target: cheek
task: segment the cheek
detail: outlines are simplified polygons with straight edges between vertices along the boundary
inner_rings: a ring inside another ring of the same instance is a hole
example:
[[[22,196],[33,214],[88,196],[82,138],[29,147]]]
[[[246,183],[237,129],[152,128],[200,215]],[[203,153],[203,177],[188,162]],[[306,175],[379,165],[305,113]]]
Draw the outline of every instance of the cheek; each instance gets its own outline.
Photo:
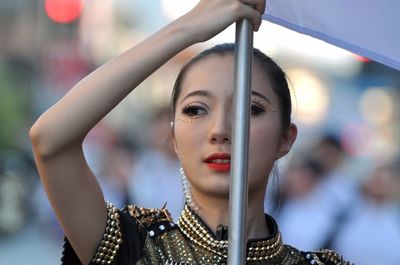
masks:
[[[252,125],[250,130],[249,163],[249,187],[252,191],[257,190],[265,190],[266,181],[268,180],[268,176],[274,164],[278,152],[278,148],[279,139],[278,135],[277,130],[269,126],[265,124],[256,124]]]
[[[189,137],[187,137],[188,133],[186,129],[181,125],[175,125],[174,131],[175,139],[175,148],[178,155],[180,155],[183,151],[184,153],[185,148],[187,148],[187,140],[185,140]]]
[[[189,123],[178,121],[176,125],[174,130],[175,140],[175,145],[178,156],[181,160],[186,155],[192,153],[193,150],[199,150],[199,144],[203,141],[201,131],[195,123],[196,121]]]
[[[266,158],[271,156],[275,156],[276,151],[277,152],[280,140],[280,136],[279,131],[277,127],[267,123],[256,123],[251,126],[250,133],[250,152],[257,156],[262,155]]]

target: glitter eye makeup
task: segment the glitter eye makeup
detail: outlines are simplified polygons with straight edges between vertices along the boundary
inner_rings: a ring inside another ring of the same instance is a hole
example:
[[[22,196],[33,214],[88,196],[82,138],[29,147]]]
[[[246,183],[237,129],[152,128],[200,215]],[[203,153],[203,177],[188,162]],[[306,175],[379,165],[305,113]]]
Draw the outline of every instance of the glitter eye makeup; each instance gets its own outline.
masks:
[[[192,120],[189,119],[177,118],[176,117],[175,121],[181,121],[185,123],[192,123]]]
[[[265,107],[266,105],[265,101],[255,96],[252,96],[251,99],[253,101],[260,104]]]
[[[271,112],[277,112],[277,110],[273,108],[271,104],[268,101],[268,103],[262,99],[256,96],[251,96],[251,101],[254,103],[258,103],[251,107],[253,112],[253,114],[258,114],[264,111]],[[253,110],[254,108],[254,112]],[[258,105],[260,106],[257,106]]]

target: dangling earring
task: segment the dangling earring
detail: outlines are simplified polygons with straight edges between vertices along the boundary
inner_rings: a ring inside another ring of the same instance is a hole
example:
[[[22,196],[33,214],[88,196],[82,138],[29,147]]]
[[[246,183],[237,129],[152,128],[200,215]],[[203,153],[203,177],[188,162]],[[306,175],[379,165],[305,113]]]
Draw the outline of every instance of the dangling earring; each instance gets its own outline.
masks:
[[[191,190],[191,186],[189,181],[186,176],[183,170],[183,168],[180,168],[179,170],[181,177],[181,182],[183,190],[183,191],[187,205],[193,210],[197,212],[199,210],[199,206],[197,204],[194,200],[192,196]]]

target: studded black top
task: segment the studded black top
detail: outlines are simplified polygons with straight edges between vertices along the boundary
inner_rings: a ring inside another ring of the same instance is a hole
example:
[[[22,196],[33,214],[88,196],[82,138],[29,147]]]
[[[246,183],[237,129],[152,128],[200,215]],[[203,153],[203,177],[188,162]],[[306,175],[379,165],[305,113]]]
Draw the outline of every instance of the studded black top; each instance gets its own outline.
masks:
[[[228,240],[218,240],[214,234],[194,211],[186,205],[177,224],[173,222],[171,216],[165,208],[157,209],[147,209],[130,205],[121,210],[116,209],[112,204],[107,203],[108,220],[104,235],[90,264],[139,265],[155,264],[198,265],[213,264],[222,265],[227,263]],[[276,223],[271,216],[266,215],[266,223],[271,233],[270,237],[254,240],[248,240],[247,245],[247,264],[258,265],[266,264],[271,265],[305,265],[309,264],[324,265],[350,265],[346,262],[336,253],[330,250],[323,250],[316,252],[308,252],[300,251],[293,247],[284,244]],[[62,265],[77,265],[81,264],[73,249],[66,238],[62,260]]]

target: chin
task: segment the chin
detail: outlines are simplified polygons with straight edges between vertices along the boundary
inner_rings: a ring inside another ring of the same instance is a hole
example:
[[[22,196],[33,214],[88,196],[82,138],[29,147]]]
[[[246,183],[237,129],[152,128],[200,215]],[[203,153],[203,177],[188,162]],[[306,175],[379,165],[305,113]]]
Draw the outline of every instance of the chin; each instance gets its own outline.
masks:
[[[208,192],[209,195],[213,197],[222,198],[220,199],[225,199],[229,200],[229,186],[228,188],[220,189],[214,189]]]
[[[194,188],[195,189],[204,196],[208,196],[212,197],[223,198],[229,199],[229,178],[225,181],[221,181],[220,179],[216,180],[211,178],[207,178],[206,180],[205,178],[203,183],[193,183],[192,185],[192,189]]]

